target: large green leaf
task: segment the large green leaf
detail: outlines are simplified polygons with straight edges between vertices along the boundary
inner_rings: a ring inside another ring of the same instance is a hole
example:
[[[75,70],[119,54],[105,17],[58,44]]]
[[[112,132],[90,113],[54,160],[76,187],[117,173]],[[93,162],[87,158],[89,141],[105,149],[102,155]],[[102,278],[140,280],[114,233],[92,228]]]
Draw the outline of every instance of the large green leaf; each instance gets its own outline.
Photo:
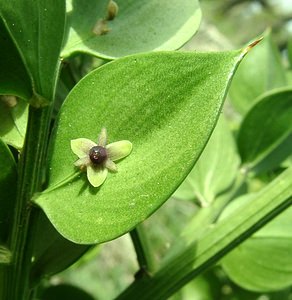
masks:
[[[0,176],[0,242],[6,241],[11,224],[13,213],[16,196],[17,173],[16,169],[16,165],[13,157],[9,149],[4,142],[0,138],[0,171],[1,169]]]
[[[50,171],[49,189],[36,198],[36,203],[41,206],[57,230],[68,239],[80,243],[97,243],[109,240],[125,233],[145,219],[165,202],[186,176],[201,153],[215,125],[221,109],[226,90],[234,70],[242,57],[242,51],[217,53],[192,53],[160,52],[130,56],[110,63],[92,72],[77,84],[67,98],[61,110],[55,131],[55,138],[49,163]],[[110,142],[127,139],[133,143],[133,150],[129,157],[118,164],[119,171],[115,174],[109,174],[105,183],[98,190],[90,186],[84,173],[74,180],[70,180],[76,171],[73,164],[77,158],[70,149],[70,140],[78,138],[89,138],[95,142],[102,126],[107,128]]]
[[[29,100],[32,94],[32,89],[29,77],[17,50],[0,17],[0,20],[0,79],[0,94],[7,95],[12,95],[20,97],[24,99]]]
[[[285,70],[281,62],[281,58],[277,49],[273,41],[270,33],[268,33],[259,45],[250,54],[239,67],[234,77],[230,90],[230,98],[234,106],[240,113],[245,114],[261,94],[272,89],[286,85]]]
[[[0,14],[4,22],[16,45],[32,81],[35,92],[50,101],[53,95],[59,62],[59,58],[63,37],[65,22],[65,0],[60,0],[53,3],[48,0],[21,1],[17,0],[1,0],[0,10]],[[34,105],[40,105],[44,102],[38,99]]]
[[[16,148],[17,149],[21,149],[23,146],[27,125],[28,115],[28,105],[26,101],[19,98],[18,99],[13,96],[0,96],[0,121],[1,119],[0,128],[0,136],[4,142]],[[12,103],[13,106],[11,108],[11,101]]]
[[[281,90],[275,90],[262,96],[247,114],[242,123],[240,129],[238,136],[238,145],[240,154],[242,158],[243,164],[247,165],[250,169],[253,167],[264,159],[270,154],[286,140],[292,132],[292,124],[291,120],[292,116],[292,89],[283,89]],[[285,145],[285,150],[290,149],[291,154],[291,138],[289,143]],[[274,163],[271,159],[266,163]],[[290,153],[284,150],[283,155],[287,152],[286,154]]]
[[[291,254],[292,244],[292,227],[291,223],[292,215],[292,206],[262,229],[256,233],[249,239],[236,248],[222,260],[222,265],[229,277],[239,285],[249,290],[264,292],[278,290],[288,287],[292,284],[292,258]],[[229,205],[223,213],[222,219],[227,217],[231,213],[242,206],[248,203],[252,205],[254,199],[258,196],[256,194],[241,197],[237,199]]]
[[[67,0],[68,24],[68,38],[62,53],[65,58],[75,52],[84,52],[105,58],[111,59],[135,53],[156,50],[172,50],[180,48],[183,44],[187,42],[197,30],[199,26],[201,18],[201,13],[198,1],[194,0],[177,1],[173,0],[145,0],[141,1],[131,0],[115,0],[119,8],[117,16],[111,21],[107,21],[107,27],[111,30],[104,35],[94,35],[93,30],[96,23],[102,18],[106,17],[105,5],[110,1],[106,0],[101,1],[89,0],[77,1],[71,0]]]
[[[216,196],[221,193],[229,187],[235,179],[238,169],[240,161],[235,142],[232,134],[223,116],[222,115],[207,145],[195,166],[183,183],[174,194],[174,197],[177,197],[181,199],[190,200],[197,198],[203,206],[208,206],[214,201]]]

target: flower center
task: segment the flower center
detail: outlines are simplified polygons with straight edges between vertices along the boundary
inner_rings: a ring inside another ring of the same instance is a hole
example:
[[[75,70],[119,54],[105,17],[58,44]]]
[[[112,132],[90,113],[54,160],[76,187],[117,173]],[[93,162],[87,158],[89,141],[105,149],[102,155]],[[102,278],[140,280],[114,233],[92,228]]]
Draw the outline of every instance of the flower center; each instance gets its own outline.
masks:
[[[105,148],[101,146],[95,146],[91,148],[89,152],[89,157],[92,163],[96,165],[103,163],[107,158],[107,153]]]

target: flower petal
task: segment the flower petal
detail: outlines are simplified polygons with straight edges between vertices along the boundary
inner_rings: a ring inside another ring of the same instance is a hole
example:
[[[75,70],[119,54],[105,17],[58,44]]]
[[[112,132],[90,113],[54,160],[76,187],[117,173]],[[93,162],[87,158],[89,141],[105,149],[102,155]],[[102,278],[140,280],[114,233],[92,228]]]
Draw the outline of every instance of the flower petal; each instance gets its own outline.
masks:
[[[99,168],[89,165],[87,168],[87,177],[91,185],[95,187],[98,187],[103,184],[107,176],[108,172],[109,171],[105,168]]]
[[[75,163],[74,161],[74,165],[78,167],[85,166],[89,165],[90,164],[90,160],[88,156],[85,156],[85,157],[78,159]]]
[[[91,148],[97,145],[92,141],[88,139],[84,138],[81,138],[77,139],[71,140],[71,149],[75,155],[76,154],[79,158],[82,158],[88,155]]]
[[[117,167],[116,165],[111,159],[107,159],[105,163],[105,167],[111,171],[115,172],[117,171]]]
[[[123,158],[127,156],[131,153],[132,149],[132,144],[130,141],[126,140],[122,140],[122,141],[115,142],[108,145],[106,147],[108,155],[109,158],[113,161],[115,161]]]
[[[98,138],[98,145],[104,147],[105,147],[107,138],[107,135],[106,128],[102,128],[101,131],[101,132]]]

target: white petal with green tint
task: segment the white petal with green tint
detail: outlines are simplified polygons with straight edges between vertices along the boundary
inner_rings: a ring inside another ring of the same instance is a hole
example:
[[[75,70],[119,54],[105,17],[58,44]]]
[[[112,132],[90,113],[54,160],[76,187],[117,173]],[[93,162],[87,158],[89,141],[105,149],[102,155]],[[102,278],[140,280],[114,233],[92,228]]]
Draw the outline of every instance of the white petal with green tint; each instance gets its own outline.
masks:
[[[88,155],[89,154],[89,150],[93,147],[97,145],[96,144],[90,140],[85,138],[81,138],[77,139],[71,140],[71,149],[75,155],[76,154],[79,158],[83,158],[83,157]]]
[[[106,128],[102,128],[101,131],[101,132],[98,138],[98,145],[104,147],[105,147],[107,140],[107,135]]]
[[[86,165],[90,164],[90,160],[89,156],[84,156],[86,157],[83,157],[79,159],[75,162],[74,163],[75,166],[79,167],[84,166],[88,166]]]
[[[87,175],[88,179],[92,186],[97,187],[98,187],[101,185],[102,185],[106,178],[108,173],[108,170],[105,168],[99,168],[89,165],[87,168]]]
[[[117,167],[115,163],[110,159],[107,159],[105,163],[105,167],[109,169],[111,171],[115,172],[117,171]]]
[[[115,161],[123,158],[127,156],[131,153],[132,149],[132,144],[131,142],[126,140],[122,140],[122,141],[115,142],[108,145],[106,147],[108,154],[109,158],[113,161]]]

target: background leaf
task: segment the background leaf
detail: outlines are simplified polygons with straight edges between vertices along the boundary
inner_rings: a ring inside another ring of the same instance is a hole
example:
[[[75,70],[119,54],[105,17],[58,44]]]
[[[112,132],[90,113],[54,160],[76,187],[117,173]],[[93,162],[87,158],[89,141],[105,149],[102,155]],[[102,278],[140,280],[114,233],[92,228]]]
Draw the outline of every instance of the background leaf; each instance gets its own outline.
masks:
[[[34,259],[32,264],[30,277],[32,282],[37,283],[43,278],[62,271],[71,265],[90,249],[91,246],[85,245],[81,245],[70,242],[58,233],[46,217],[43,212],[40,212],[37,219],[37,228],[34,233],[34,248],[33,255]]]
[[[285,141],[292,132],[292,124],[291,120],[292,114],[292,89],[283,89],[281,90],[276,90],[262,96],[247,114],[241,125],[238,135],[238,147],[243,163],[249,167],[253,167],[265,158]],[[291,153],[291,143],[285,145],[286,151],[282,153],[288,155]],[[286,157],[281,157],[278,152],[277,158],[285,159]]]
[[[18,149],[21,149],[23,145],[27,122],[28,111],[26,102],[32,97],[32,89],[29,77],[24,66],[20,56],[8,32],[0,18],[0,84],[0,136],[4,142]]]
[[[22,149],[24,141],[27,126],[28,114],[28,105],[26,101],[19,98],[18,99],[13,96],[12,97],[14,103],[12,107],[6,100],[6,99],[0,96],[0,117],[1,121],[0,126],[0,136],[4,142],[18,149]]]
[[[50,161],[50,173],[49,190],[36,198],[36,203],[40,205],[59,232],[67,238],[78,243],[97,243],[109,240],[125,233],[145,219],[166,201],[188,173],[203,149],[216,123],[231,76],[242,55],[239,51],[216,53],[187,53],[165,52],[130,56],[105,65],[91,73],[78,83],[69,95],[62,108],[55,132],[55,140]],[[77,158],[70,149],[70,140],[82,137],[96,140],[100,130],[104,126],[108,129],[109,142],[126,139],[134,143],[131,155],[118,164],[118,174],[110,174],[99,190],[90,187],[85,174],[71,182],[67,180],[74,171],[73,163]]]
[[[95,298],[84,291],[77,287],[65,284],[62,284],[58,285],[49,287],[42,292],[41,299],[44,300],[53,300],[51,299],[58,300],[70,299],[87,300],[94,300]]]
[[[145,0],[141,1],[129,0],[115,0],[119,8],[118,14],[113,21],[108,21],[108,26],[111,30],[106,34],[98,36],[94,35],[92,31],[95,24],[101,17],[105,17],[104,8],[107,1],[82,0],[84,1],[68,0],[67,5],[69,31],[68,38],[62,53],[62,57],[67,57],[76,52],[84,52],[104,58],[111,59],[135,53],[156,50],[174,50],[179,48],[191,38],[198,29],[201,19],[201,13],[198,0],[187,0],[182,3],[174,0]]]
[[[53,94],[59,61],[59,56],[63,38],[65,19],[65,0],[55,1],[53,5],[50,0],[24,1],[13,0],[9,1],[1,1],[0,14],[4,22],[16,45],[32,81],[34,92],[44,97],[49,101],[52,98]]]
[[[266,292],[278,290],[288,287],[292,284],[292,259],[291,255],[292,241],[291,218],[292,220],[292,207],[288,209],[272,221],[246,241],[240,245],[225,257],[222,261],[222,266],[232,280],[242,287],[249,290],[261,292]],[[233,211],[248,203],[252,204],[257,195],[252,194],[238,198],[229,205],[222,214],[221,219],[225,218]]]
[[[8,232],[11,227],[11,223],[13,214],[16,195],[17,174],[16,165],[13,157],[9,149],[0,138],[0,170],[1,168],[0,177],[0,226],[0,242],[5,242],[8,236]]]
[[[174,194],[174,197],[187,200],[191,200],[196,197],[203,206],[207,206],[214,201],[216,196],[225,190],[231,185],[235,178],[238,170],[240,161],[233,135],[232,134],[223,116],[221,116],[211,137],[207,145],[195,166],[183,183]]]
[[[32,94],[32,89],[29,77],[17,50],[0,17],[0,19],[0,78],[0,95],[12,95],[17,96],[23,99],[29,100]]]
[[[249,110],[256,100],[261,94],[274,88],[285,86],[286,84],[285,70],[282,64],[280,54],[273,41],[270,33],[267,33],[261,42],[248,56],[239,67],[232,82],[229,93],[231,102],[238,112],[244,114]]]

